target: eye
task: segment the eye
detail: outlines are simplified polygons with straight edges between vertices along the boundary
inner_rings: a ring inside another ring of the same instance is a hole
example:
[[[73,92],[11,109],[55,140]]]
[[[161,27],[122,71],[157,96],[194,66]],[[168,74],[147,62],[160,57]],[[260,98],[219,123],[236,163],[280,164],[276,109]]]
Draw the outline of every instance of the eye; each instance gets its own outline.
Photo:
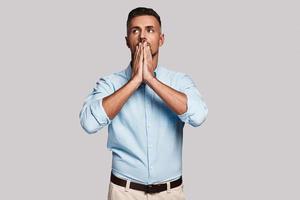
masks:
[[[138,30],[137,29],[133,29],[132,32],[133,34],[134,32],[134,34],[138,32]]]
[[[155,31],[152,29],[148,29],[148,33],[149,31],[151,33]]]

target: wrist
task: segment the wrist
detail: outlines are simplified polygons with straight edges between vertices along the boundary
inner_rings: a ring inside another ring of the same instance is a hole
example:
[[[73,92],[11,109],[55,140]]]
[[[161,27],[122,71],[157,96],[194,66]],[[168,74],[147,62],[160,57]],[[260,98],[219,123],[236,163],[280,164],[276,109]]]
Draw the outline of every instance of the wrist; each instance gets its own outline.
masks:
[[[139,79],[135,77],[132,77],[130,80],[130,82],[134,83],[135,86],[138,87],[142,84],[142,80]]]
[[[152,84],[154,80],[155,82],[156,77],[152,76],[150,77],[146,79],[145,78],[145,83],[149,85],[151,85],[151,82]]]

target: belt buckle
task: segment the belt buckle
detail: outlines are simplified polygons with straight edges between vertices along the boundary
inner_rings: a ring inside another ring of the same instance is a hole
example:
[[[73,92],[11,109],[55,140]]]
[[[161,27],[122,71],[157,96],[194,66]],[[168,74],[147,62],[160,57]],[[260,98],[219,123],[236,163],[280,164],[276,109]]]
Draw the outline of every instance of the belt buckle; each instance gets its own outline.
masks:
[[[146,193],[156,193],[157,191],[155,189],[153,184],[149,184],[151,185],[146,185]]]

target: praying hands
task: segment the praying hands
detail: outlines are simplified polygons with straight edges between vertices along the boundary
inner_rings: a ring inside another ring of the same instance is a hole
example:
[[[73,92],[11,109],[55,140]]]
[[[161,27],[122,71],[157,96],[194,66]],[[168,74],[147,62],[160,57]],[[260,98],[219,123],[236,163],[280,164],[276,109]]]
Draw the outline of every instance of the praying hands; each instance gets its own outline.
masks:
[[[154,77],[154,70],[155,66],[153,66],[152,56],[151,51],[151,49],[149,45],[146,41],[142,41],[144,42],[140,42],[136,47],[133,61],[132,65],[132,72],[131,77],[135,80],[136,80],[140,83],[145,82],[143,83],[147,83],[151,81]]]

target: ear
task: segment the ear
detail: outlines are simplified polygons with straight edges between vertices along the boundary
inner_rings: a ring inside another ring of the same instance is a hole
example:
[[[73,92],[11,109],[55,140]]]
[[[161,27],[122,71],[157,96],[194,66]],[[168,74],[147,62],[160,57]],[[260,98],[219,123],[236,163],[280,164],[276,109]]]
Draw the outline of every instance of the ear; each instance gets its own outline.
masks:
[[[125,36],[126,44],[128,48],[130,48],[129,43],[127,36]]]
[[[164,43],[165,37],[164,39],[164,34],[162,34],[160,35],[159,44],[160,48]]]

